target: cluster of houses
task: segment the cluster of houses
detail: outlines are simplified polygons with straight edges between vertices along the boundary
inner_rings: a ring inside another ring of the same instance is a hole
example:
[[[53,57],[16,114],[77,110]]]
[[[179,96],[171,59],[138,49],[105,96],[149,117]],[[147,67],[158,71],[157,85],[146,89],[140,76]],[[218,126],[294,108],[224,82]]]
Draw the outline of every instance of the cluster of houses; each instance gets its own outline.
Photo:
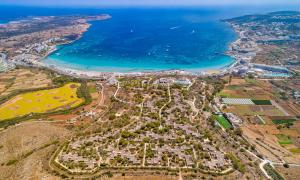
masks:
[[[229,120],[229,121],[233,126],[234,127],[240,127],[238,126],[242,125],[243,121],[241,118],[236,115],[232,113],[224,113],[224,117]]]
[[[235,67],[234,69],[233,67],[232,73],[240,76],[251,75],[264,78],[278,78],[289,77],[293,75],[293,74],[291,71],[284,67],[280,66],[273,66],[261,64],[248,63],[250,64]]]
[[[166,144],[161,147],[157,146],[151,150],[154,150],[155,152],[155,153],[154,157],[149,159],[147,162],[150,165],[155,166],[162,165],[162,158],[164,154],[170,154],[175,155],[179,158],[177,159],[184,161],[186,167],[191,167],[195,164],[193,155],[187,154],[186,155],[185,151],[191,149],[191,147],[185,145],[181,146],[176,146],[172,147],[169,145]],[[175,167],[179,165],[174,162],[174,159],[170,158],[169,158],[168,162],[169,161],[168,165],[171,166]]]
[[[121,149],[117,149],[113,144],[109,144],[108,147],[103,149],[104,148],[100,146],[99,149],[100,153],[101,151],[105,151],[107,155],[107,156],[104,161],[106,162],[104,163],[110,164],[116,157],[120,157],[124,158],[128,160],[130,165],[134,165],[137,166],[141,165],[141,159],[137,157],[137,155],[132,153],[130,150],[131,149],[137,150],[135,149],[137,149],[136,146],[135,146],[131,144],[126,147],[127,148]]]
[[[215,147],[210,145],[206,143],[202,144],[202,147],[205,152],[208,152],[209,158],[209,160],[205,160],[203,164],[203,166],[208,168],[210,169],[217,170],[227,167],[225,166],[230,166],[230,161],[226,158],[225,157],[225,153],[221,151],[216,150],[216,148]]]
[[[18,54],[35,54],[41,56],[42,56],[50,53],[47,52],[52,52],[56,49],[54,44],[64,41],[63,39],[59,38],[51,38],[47,40],[39,43],[29,44],[25,45],[25,47],[20,49],[15,52]]]
[[[115,129],[114,131],[103,134],[73,139],[69,145],[68,151],[62,152],[59,156],[60,163],[64,165],[71,161],[77,162],[80,161],[86,164],[86,168],[92,168],[96,165],[106,164],[109,167],[168,167],[172,168],[177,167],[182,167],[193,168],[203,166],[208,170],[219,171],[230,166],[230,162],[225,157],[225,153],[221,150],[216,148],[212,142],[205,142],[203,132],[198,130],[189,118],[182,119],[182,116],[189,116],[193,111],[191,107],[181,95],[180,90],[172,90],[172,106],[166,108],[161,118],[158,119],[158,112],[160,108],[156,105],[157,101],[161,101],[160,96],[147,100],[144,104],[143,116],[140,121],[125,127],[127,129]],[[188,86],[193,83],[188,79],[183,79],[161,78],[156,81],[157,84],[178,84]],[[89,157],[83,157],[79,155],[82,153],[82,147],[87,148],[92,148],[96,149],[98,160],[94,159],[88,164]],[[123,136],[124,130],[133,135],[129,137]],[[117,79],[111,78],[111,84],[115,84]],[[199,147],[194,144],[199,143]],[[158,128],[158,121],[160,124]],[[206,154],[205,158],[203,154]],[[84,145],[89,144],[89,146]]]
[[[300,103],[300,92],[299,91],[295,91],[293,94],[294,97],[297,101],[298,102]]]
[[[65,166],[69,169],[73,167],[71,167],[66,164],[77,164],[77,166],[80,164],[84,164],[83,165],[82,167],[77,167],[78,168],[82,170],[82,169],[87,170],[92,170],[99,166],[96,160],[97,159],[90,158],[86,158],[81,156],[76,153],[69,152],[69,153],[62,154],[59,158],[60,163],[61,162],[64,162]]]
[[[8,63],[6,59],[6,54],[2,53],[0,53],[0,72],[5,72],[15,68],[15,65],[11,63]]]
[[[274,42],[296,41],[300,38],[295,32],[288,28],[289,26],[293,26],[295,22],[290,19],[298,18],[297,15],[292,15],[291,17],[283,15],[285,16],[279,16],[280,18],[274,16],[268,18],[271,18],[273,22],[276,18],[276,22],[271,23],[266,21],[264,22],[260,21],[260,18],[254,18],[249,21],[236,21],[234,20],[229,22],[235,30],[235,31],[239,33],[239,39],[235,42],[231,44],[228,54],[235,58],[237,61],[236,66],[232,69],[232,73],[243,76],[249,74],[256,76],[267,78],[283,78],[292,76],[293,74],[279,62],[278,66],[274,66],[259,64],[250,63],[257,53],[263,51],[262,45],[268,45]],[[286,55],[284,62],[291,61],[296,58],[292,55]]]
[[[157,79],[154,83],[154,84],[165,85],[169,85],[176,84],[184,86],[188,86],[192,84],[191,80],[187,78],[175,79],[177,78],[159,78],[161,79]]]

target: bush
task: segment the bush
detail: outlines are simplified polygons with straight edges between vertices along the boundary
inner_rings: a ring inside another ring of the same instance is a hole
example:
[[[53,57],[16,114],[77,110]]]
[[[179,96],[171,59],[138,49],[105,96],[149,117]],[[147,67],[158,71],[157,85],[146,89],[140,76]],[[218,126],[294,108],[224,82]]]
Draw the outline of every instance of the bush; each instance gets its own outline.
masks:
[[[5,164],[8,166],[12,165],[17,163],[19,161],[16,159],[12,159],[14,160],[10,160]]]
[[[268,175],[272,177],[273,180],[284,180],[284,178],[272,167],[269,163],[265,165],[263,166],[265,167],[263,167],[266,171]]]
[[[231,153],[225,155],[230,159],[232,163],[234,168],[242,173],[245,173],[245,167],[243,163],[242,165],[242,162],[235,156]]]

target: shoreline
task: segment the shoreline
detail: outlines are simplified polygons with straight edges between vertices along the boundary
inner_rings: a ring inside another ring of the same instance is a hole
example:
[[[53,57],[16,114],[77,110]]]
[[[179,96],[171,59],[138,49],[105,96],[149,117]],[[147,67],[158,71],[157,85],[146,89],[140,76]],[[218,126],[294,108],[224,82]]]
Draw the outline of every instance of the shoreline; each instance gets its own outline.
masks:
[[[59,73],[79,78],[90,79],[101,79],[107,76],[133,76],[156,75],[171,75],[178,74],[182,75],[201,76],[222,76],[232,72],[232,69],[239,64],[239,62],[236,57],[234,51],[231,50],[233,45],[240,40],[240,34],[231,24],[230,28],[237,34],[236,40],[232,42],[227,46],[226,50],[223,55],[231,58],[233,60],[229,64],[216,67],[200,68],[191,68],[191,72],[187,69],[181,70],[183,69],[165,69],[167,70],[161,69],[145,70],[124,72],[120,71],[114,71],[88,70],[80,69],[52,64],[48,64],[44,62],[46,58],[55,53],[59,50],[58,46],[71,44],[82,38],[83,34],[88,31],[92,24],[87,22],[90,22],[91,20],[86,19],[85,23],[86,27],[81,32],[76,39],[72,40],[62,43],[53,45],[50,51],[45,54],[44,56],[39,58],[39,61],[19,62],[13,62],[17,65],[21,65],[24,66],[46,68],[55,71]],[[104,20],[112,18],[111,16],[106,14],[101,20]]]
[[[35,66],[47,68],[55,71],[59,73],[79,78],[84,78],[88,79],[89,78],[96,79],[103,78],[103,76],[133,76],[156,75],[172,75],[177,74],[181,75],[202,76],[222,76],[231,72],[232,69],[239,64],[235,56],[230,54],[230,47],[240,39],[239,33],[235,29],[231,27],[237,35],[237,39],[229,44],[226,51],[222,54],[225,56],[230,57],[233,61],[227,65],[215,68],[214,67],[204,68],[193,68],[196,69],[202,69],[193,71],[177,69],[156,70],[134,71],[130,72],[114,71],[107,71],[107,72],[99,70],[84,70],[56,65],[44,63],[45,59],[58,50],[57,46],[62,45],[72,44],[83,36],[83,34],[80,35],[80,37],[73,41],[68,42],[63,44],[56,45],[55,50],[51,52],[47,55],[43,57],[39,63],[35,64]],[[92,25],[88,24],[91,25],[87,29]]]
[[[65,75],[71,76],[76,78],[89,79],[107,79],[113,76],[126,76],[128,77],[137,76],[165,75],[178,75],[197,76],[201,77],[212,76],[223,76],[229,73],[232,68],[236,66],[238,62],[235,60],[230,64],[225,66],[217,69],[211,69],[203,70],[195,72],[184,70],[173,69],[169,70],[159,70],[147,71],[125,72],[114,72],[92,71],[88,71],[69,68],[57,66],[55,65],[46,64],[42,62],[35,62],[31,64],[28,64],[20,62],[15,62],[16,65],[26,66],[28,67],[45,68],[56,72]]]
[[[204,68],[200,70],[196,70],[192,71],[180,69],[152,70],[133,71],[129,72],[116,71],[86,70],[84,70],[68,67],[58,65],[48,64],[43,62],[44,58],[41,62],[36,62],[36,63],[32,65],[35,66],[47,68],[58,72],[63,74],[72,76],[80,78],[101,78],[104,76],[134,76],[155,75],[171,75],[178,74],[182,75],[201,76],[222,76],[229,73],[232,68],[236,66],[239,62],[235,61],[237,60],[231,56],[228,56],[234,60],[230,64],[215,68],[214,67]],[[52,52],[53,53],[56,51]]]

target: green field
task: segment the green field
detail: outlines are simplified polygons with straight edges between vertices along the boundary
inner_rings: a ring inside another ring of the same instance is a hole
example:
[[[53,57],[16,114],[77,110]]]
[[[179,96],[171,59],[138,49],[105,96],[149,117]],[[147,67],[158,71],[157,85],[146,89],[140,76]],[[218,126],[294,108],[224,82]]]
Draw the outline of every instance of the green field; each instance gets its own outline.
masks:
[[[20,117],[34,113],[46,113],[76,107],[83,103],[85,99],[77,97],[77,91],[81,84],[79,83],[71,83],[59,88],[44,90],[21,94],[14,97],[0,106],[0,121],[8,119],[12,119],[18,117]]]
[[[232,126],[226,118],[222,115],[215,115],[215,118],[218,122],[223,128],[228,129],[232,128]]]
[[[271,121],[275,124],[285,124],[292,123],[297,120],[293,119],[287,119],[285,120],[273,120]]]
[[[229,98],[230,96],[230,94],[222,92],[221,92],[216,95],[220,96],[222,98]]]
[[[236,85],[231,85],[227,86],[227,89],[232,90],[240,90],[242,88],[240,86]]]
[[[246,76],[245,81],[248,83],[253,84],[257,84],[257,81],[254,79],[247,77]]]
[[[96,87],[94,86],[89,86],[88,89],[89,93],[96,93],[97,91]]]
[[[272,105],[271,101],[269,100],[252,100],[252,102],[256,105]]]
[[[278,139],[278,143],[282,145],[284,145],[293,144],[293,143],[289,136],[287,136],[283,134],[277,134],[276,136]]]
[[[295,154],[300,154],[300,148],[291,148],[293,149],[289,149],[289,151]]]

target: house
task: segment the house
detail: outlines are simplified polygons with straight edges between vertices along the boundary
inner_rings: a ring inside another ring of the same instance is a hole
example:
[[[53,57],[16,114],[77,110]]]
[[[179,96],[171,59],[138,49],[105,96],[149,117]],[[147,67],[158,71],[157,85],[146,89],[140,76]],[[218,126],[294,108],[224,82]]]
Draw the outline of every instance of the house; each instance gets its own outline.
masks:
[[[175,80],[174,83],[177,84],[185,86],[188,86],[192,84],[192,82],[188,79],[178,79],[180,80]]]
[[[230,122],[232,124],[235,126],[239,126],[243,123],[242,119],[238,117],[239,116],[232,114],[234,113],[225,113],[224,115]]]

